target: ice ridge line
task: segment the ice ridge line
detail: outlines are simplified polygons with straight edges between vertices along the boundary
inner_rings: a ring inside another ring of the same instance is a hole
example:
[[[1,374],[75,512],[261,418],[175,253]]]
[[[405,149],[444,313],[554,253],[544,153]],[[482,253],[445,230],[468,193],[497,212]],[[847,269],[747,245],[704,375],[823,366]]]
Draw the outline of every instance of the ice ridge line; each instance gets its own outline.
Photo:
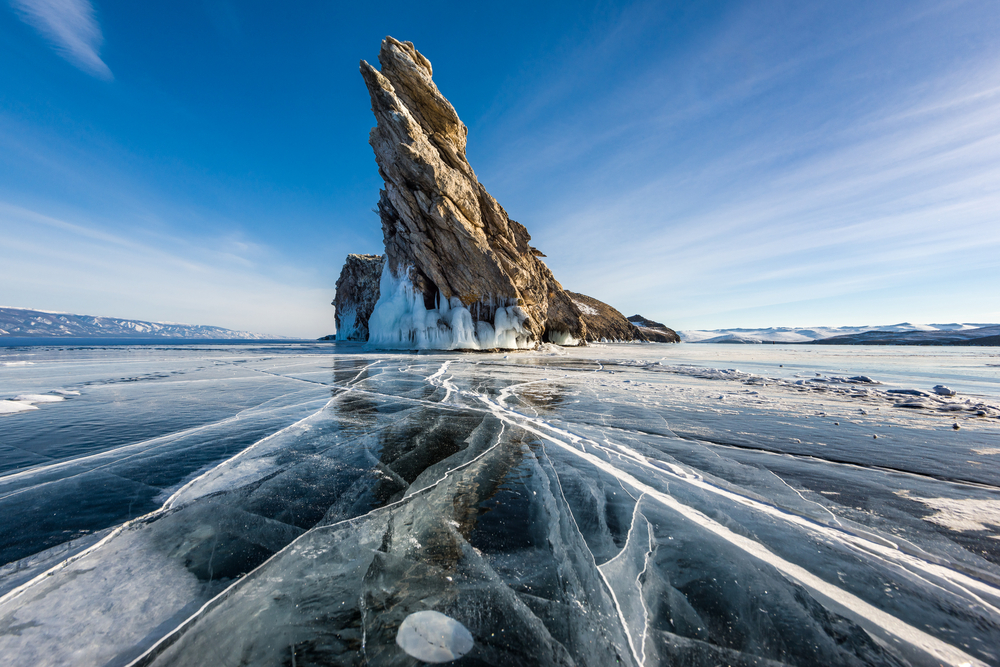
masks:
[[[575,440],[584,440],[546,423],[501,407],[484,395],[478,394],[480,400],[493,409],[498,418],[506,419],[586,461],[621,480],[758,559],[769,564],[789,578],[836,606],[851,613],[858,620],[893,636],[947,664],[987,667],[985,663],[953,646],[914,627],[818,577],[802,567],[782,558],[759,543],[733,532],[701,512],[681,503],[674,498],[640,481],[631,475],[610,465],[598,457],[574,447],[532,426],[517,423],[517,417],[532,422],[541,422],[547,428]],[[607,450],[594,443],[602,452]],[[649,467],[648,462],[636,461]]]
[[[601,568],[597,564],[592,551],[587,548],[587,554],[590,558],[590,561],[603,582],[613,602],[618,619],[627,640],[629,650],[637,664],[641,666],[643,663],[640,659],[636,650],[633,638],[616,593]],[[559,489],[559,493],[567,507],[569,507],[569,503],[565,496],[558,474],[554,474],[554,480]],[[579,535],[583,536],[575,517],[572,512],[569,512],[569,516]]]
[[[61,482],[128,461],[138,456],[149,453],[173,443],[178,439],[194,434],[202,430],[222,426],[242,419],[245,412],[257,409],[261,406],[254,406],[237,414],[218,421],[162,435],[148,440],[126,444],[120,447],[86,456],[67,460],[21,471],[5,477],[0,477],[0,484],[16,479],[24,475],[42,474],[63,468],[79,465],[91,460],[122,453],[130,449],[141,448],[140,450],[81,471],[71,475],[48,480],[37,484],[16,489],[0,496],[1,501],[28,491],[35,490],[51,484]],[[292,404],[269,410],[262,414],[288,408],[295,408],[323,399],[318,398],[308,400],[303,403]],[[150,446],[159,440],[165,440],[165,442]]]
[[[639,498],[634,505],[631,525],[626,539],[626,543],[615,557],[600,565],[595,565],[597,570],[613,598],[624,630],[628,639],[633,656],[641,667],[645,666],[645,653],[644,649],[646,626],[644,617],[644,627],[639,650],[635,646],[635,641],[621,608],[617,595],[602,569],[625,554],[633,537],[635,530],[641,501],[645,494],[640,494]],[[641,601],[641,586],[639,586]]]
[[[357,380],[360,375],[373,366],[380,362],[377,361],[360,369],[354,377],[345,384],[344,391],[330,398],[320,410],[260,440],[229,458],[221,462],[190,481],[179,489],[164,502],[161,509],[166,510],[172,509],[174,503],[182,493],[222,466],[240,458],[282,433],[291,429],[321,413],[336,400],[351,390],[350,383]]]
[[[327,525],[313,527],[297,537],[262,563],[208,601],[193,614],[156,642],[141,655],[125,666],[128,667],[146,667],[162,651],[174,643],[188,628],[199,617],[222,602],[253,578],[263,568],[275,558],[290,548],[307,535],[315,531],[330,530],[342,525],[362,520],[372,515],[409,502],[415,497],[436,487],[453,473],[474,463],[501,444],[498,436],[498,441],[472,459],[445,472],[440,479],[390,504],[370,510],[364,514]],[[504,419],[500,425],[505,426]]]
[[[298,421],[271,434],[238,453],[232,457],[221,462],[179,489],[167,499],[161,507],[144,515],[127,521],[114,529],[106,536],[95,544],[46,570],[30,580],[13,589],[0,598],[0,606],[18,597],[30,588],[47,577],[88,555],[131,526],[146,522],[168,512],[172,508],[170,504],[181,492],[219,467],[237,458],[262,443],[314,417],[325,410],[337,397],[333,397],[319,410]]]

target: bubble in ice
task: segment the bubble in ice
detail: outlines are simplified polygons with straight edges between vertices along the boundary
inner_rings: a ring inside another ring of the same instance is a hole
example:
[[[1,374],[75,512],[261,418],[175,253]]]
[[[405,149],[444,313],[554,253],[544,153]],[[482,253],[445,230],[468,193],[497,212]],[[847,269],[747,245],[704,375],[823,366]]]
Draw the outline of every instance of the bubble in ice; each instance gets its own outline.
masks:
[[[437,611],[428,610],[412,613],[404,619],[397,632],[396,643],[410,656],[428,663],[442,663],[460,658],[473,648],[474,640],[464,625],[452,618]]]

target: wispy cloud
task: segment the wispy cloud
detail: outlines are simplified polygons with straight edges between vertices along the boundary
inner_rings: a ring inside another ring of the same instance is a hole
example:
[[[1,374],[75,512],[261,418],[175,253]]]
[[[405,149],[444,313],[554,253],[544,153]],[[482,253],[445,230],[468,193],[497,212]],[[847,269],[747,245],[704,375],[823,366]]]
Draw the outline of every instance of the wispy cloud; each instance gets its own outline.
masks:
[[[499,121],[505,134],[514,137],[479,174],[515,217],[528,226],[563,285],[680,327],[879,322],[881,318],[990,321],[997,309],[980,291],[1000,277],[995,258],[1000,247],[1000,79],[995,72],[996,48],[955,49],[953,35],[984,29],[974,16],[925,4],[894,23],[867,18],[858,28],[842,13],[833,13],[845,29],[803,30],[823,23],[815,8],[797,9],[773,21],[739,12],[702,31],[690,48],[634,61],[616,86],[577,81],[553,123],[542,112],[560,108],[547,88],[537,96],[548,105],[529,119],[527,102]]]
[[[0,201],[0,286],[0,299],[5,305],[151,320],[211,325],[274,335],[315,337],[333,332],[332,288],[317,287],[308,276],[296,275],[293,269],[274,271],[268,277],[244,255],[263,256],[268,249],[239,239],[175,238],[160,236],[151,239],[141,233],[111,232],[87,221],[61,219]],[[271,264],[282,262],[271,254],[267,258]]]
[[[103,40],[101,29],[96,19],[94,7],[89,0],[11,0],[13,7],[24,21],[31,25],[53,44],[54,48],[60,55],[83,71],[103,80],[110,81],[114,78],[111,71],[98,54]]]

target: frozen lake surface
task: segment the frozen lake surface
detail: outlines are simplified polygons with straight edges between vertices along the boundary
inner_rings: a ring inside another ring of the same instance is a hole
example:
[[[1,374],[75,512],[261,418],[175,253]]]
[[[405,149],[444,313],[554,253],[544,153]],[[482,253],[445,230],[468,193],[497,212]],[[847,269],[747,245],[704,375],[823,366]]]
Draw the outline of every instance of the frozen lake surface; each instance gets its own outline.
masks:
[[[0,654],[5,665],[417,665],[419,657],[463,665],[998,665],[1000,661],[1000,354],[997,348],[848,347],[632,344],[503,354],[370,352],[355,344],[274,344],[0,348]]]

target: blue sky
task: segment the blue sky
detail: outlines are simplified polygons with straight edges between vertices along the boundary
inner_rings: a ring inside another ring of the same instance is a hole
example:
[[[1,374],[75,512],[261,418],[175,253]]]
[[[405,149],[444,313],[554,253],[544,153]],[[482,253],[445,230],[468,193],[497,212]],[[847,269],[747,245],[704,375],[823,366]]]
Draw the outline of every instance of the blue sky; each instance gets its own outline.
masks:
[[[367,138],[373,119],[357,60],[375,62],[382,36],[412,41],[434,64],[435,80],[469,127],[468,156],[480,179],[514,218],[527,226],[562,285],[681,329],[1000,320],[1000,7],[994,2],[613,2],[393,3],[170,1],[8,0],[0,18],[0,305],[214,325],[291,336],[316,336],[333,331],[333,286],[347,252],[382,252],[380,224],[373,209],[381,182]]]

